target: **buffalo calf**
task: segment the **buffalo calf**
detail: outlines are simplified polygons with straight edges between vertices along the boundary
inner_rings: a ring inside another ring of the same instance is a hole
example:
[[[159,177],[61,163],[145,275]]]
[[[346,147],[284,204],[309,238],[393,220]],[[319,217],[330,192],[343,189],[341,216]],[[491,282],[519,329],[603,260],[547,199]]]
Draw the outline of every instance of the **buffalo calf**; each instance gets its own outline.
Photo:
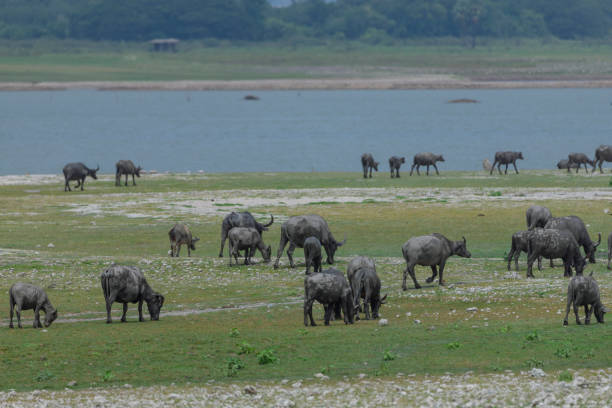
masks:
[[[232,264],[232,255],[238,265],[239,250],[245,250],[245,265],[252,263],[251,259],[257,249],[259,250],[266,263],[270,261],[271,257],[271,246],[266,246],[259,232],[254,228],[235,227],[230,230],[229,235],[229,247],[230,267]]]
[[[358,319],[358,309],[360,305],[360,298],[363,299],[363,308],[366,320],[370,320],[370,308],[372,313],[372,318],[377,319],[379,316],[379,312],[380,306],[386,302],[387,295],[381,298],[380,295],[381,282],[374,268],[366,266],[357,269],[353,276],[351,285],[354,298],[354,307],[356,310],[356,319]]]
[[[378,172],[378,168],[379,162],[375,161],[371,153],[365,153],[361,156],[361,160],[363,171],[363,177],[366,178],[368,177],[368,169],[369,171],[369,178],[372,178],[372,169],[373,169]]]
[[[310,267],[313,266],[315,273],[321,271],[322,255],[321,248],[321,244],[319,240],[315,237],[310,236],[304,242],[304,252],[306,267],[306,274],[310,274]]]
[[[170,257],[179,257],[180,249],[181,245],[186,244],[188,249],[188,256],[190,256],[191,250],[195,250],[195,243],[200,239],[196,237],[192,237],[192,234],[190,230],[186,225],[181,223],[176,223],[173,227],[169,232],[170,246]]]
[[[316,273],[307,275],[304,281],[305,294],[304,299],[304,325],[308,327],[308,319],[311,326],[316,326],[312,314],[312,307],[315,300],[326,306],[324,319],[325,325],[329,325],[333,308],[331,305],[340,304],[344,315],[344,320],[345,324],[353,324],[353,299],[351,295],[351,290],[347,281],[343,276],[333,273]]]
[[[40,310],[45,311],[45,317],[44,326],[48,328],[57,317],[57,310],[53,307],[44,290],[31,284],[23,283],[16,283],[9,288],[10,311],[10,319],[9,328],[14,328],[13,323],[13,314],[15,309],[17,317],[18,328],[22,328],[21,319],[21,310],[34,309],[34,319],[33,328],[42,328],[40,320]]]
[[[572,304],[575,315],[577,325],[581,324],[579,317],[578,310],[580,306],[584,306],[585,312],[585,324],[589,325],[592,312],[594,312],[596,319],[598,323],[604,323],[604,314],[610,311],[602,304],[598,285],[591,273],[591,276],[576,276],[571,279],[568,286],[567,297],[566,314],[562,325],[568,325],[568,317]]]

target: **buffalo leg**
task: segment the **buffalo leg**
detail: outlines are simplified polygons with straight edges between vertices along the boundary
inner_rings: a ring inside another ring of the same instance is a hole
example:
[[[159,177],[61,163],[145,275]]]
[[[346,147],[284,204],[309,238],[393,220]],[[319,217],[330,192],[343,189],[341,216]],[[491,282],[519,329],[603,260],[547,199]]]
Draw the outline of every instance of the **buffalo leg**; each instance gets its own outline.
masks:
[[[17,316],[18,328],[22,329],[21,318],[21,305],[17,303],[15,308],[16,316]]]
[[[436,174],[439,175],[439,172],[436,164],[434,163],[432,164],[436,171]]]
[[[136,185],[135,180],[135,176],[136,175],[132,174],[133,183],[134,187]]]
[[[436,266],[437,265],[433,265],[431,266],[432,272],[432,276],[426,279],[426,282],[429,283],[433,282],[438,273]]]
[[[533,263],[534,263],[537,257],[538,256],[534,256],[532,253],[528,253],[527,266],[527,272],[526,277],[529,278],[534,278],[534,276],[532,272]]]
[[[564,273],[564,277],[571,277],[572,275],[571,263],[569,259],[563,259]]]
[[[281,230],[281,238],[279,244],[279,246],[277,252],[277,258],[274,265],[274,269],[277,269],[279,265],[279,261],[282,254],[287,243],[287,240],[285,236]]]
[[[608,251],[608,261],[607,268],[608,270],[612,269],[610,265],[610,264],[612,257],[612,249],[611,247]]]
[[[520,255],[520,251],[516,251],[516,253],[514,255],[515,266],[515,270],[518,271],[519,269],[518,262]],[[510,260],[509,258],[508,270],[510,270]]]
[[[540,255],[538,258],[538,270],[541,271],[542,271],[542,258]]]
[[[369,178],[372,178],[372,168],[373,170],[372,166],[369,166]]]
[[[399,168],[397,168],[396,171],[396,178],[400,178]]]
[[[367,178],[367,166],[365,165],[363,165],[363,177],[366,178]]]
[[[223,256],[223,251],[225,242],[227,238],[227,235],[228,231],[224,228],[222,228],[221,235],[221,245],[218,257],[222,258]]]
[[[34,309],[34,319],[33,326],[34,328],[38,328],[42,327],[40,320],[40,306],[36,305]]]
[[[170,256],[173,257],[174,257],[175,250],[175,246],[172,242],[171,244],[170,247]]]
[[[190,250],[190,246],[188,243],[187,247],[188,253],[188,257],[190,257],[190,253],[191,249]]]
[[[335,303],[333,306],[334,315],[333,318],[335,319],[333,320],[342,318],[341,311],[344,311],[343,306],[345,306],[344,303],[340,304],[341,303]]]
[[[9,328],[14,328],[13,322],[14,310],[15,304],[12,297],[10,297],[10,321]]]
[[[413,164],[410,171],[410,176],[412,176],[413,172],[413,171],[415,168],[416,164]]]
[[[123,311],[121,319],[121,322],[126,322],[126,316],[128,308],[128,304],[127,303],[123,303]],[[139,304],[140,306],[140,303]]]
[[[421,176],[420,175],[420,170],[419,172],[420,166],[421,165],[417,164],[416,171],[417,171],[417,175]]]
[[[326,309],[325,307],[324,320],[324,324],[327,326],[329,326],[333,309],[333,305],[327,305]]]
[[[584,304],[585,314],[585,325],[589,325],[590,323],[590,319],[591,311],[593,308],[593,306],[592,306],[590,311],[589,306],[587,303],[585,306]]]
[[[295,268],[295,265],[293,259],[293,254],[295,250],[296,246],[293,242],[291,242],[288,249],[287,250],[287,255],[289,259],[291,268]]]
[[[65,187],[64,191],[71,191],[69,184],[69,181],[66,177],[65,182]]]
[[[366,321],[371,319],[370,310],[372,310],[371,298],[372,292],[368,284],[365,289],[365,295],[363,303],[364,305],[364,311]]]
[[[128,184],[128,175],[126,172],[125,177],[125,185],[127,188]]]
[[[80,188],[82,192],[84,189],[84,185],[85,177],[83,177],[80,183]]]
[[[248,246],[245,250],[245,256],[244,265],[248,265],[250,264],[249,260],[250,256],[250,249]]]
[[[445,265],[445,261],[442,261],[440,265],[439,266],[439,285],[445,285],[445,282],[443,278],[443,274]]]
[[[394,171],[392,167],[390,169],[390,177],[393,178],[394,178]]]
[[[314,272],[321,272],[321,265],[322,261],[321,257],[319,257],[314,260]]]
[[[571,304],[573,303],[573,299],[572,294],[568,294],[567,302],[566,307],[566,314],[563,323],[564,327],[568,325],[568,318],[570,311]]]
[[[495,162],[493,163],[490,171],[490,175],[492,175],[493,170],[495,169],[495,164],[496,166],[497,161],[493,161]]]
[[[428,163],[427,168],[426,176],[427,175],[428,177],[429,173],[430,165]]]
[[[415,285],[416,290],[421,288],[421,287],[418,283],[415,276],[414,267],[407,266],[406,270],[404,271],[402,287],[403,291],[407,290],[406,283],[406,278],[408,273],[409,273]]]
[[[507,175],[507,172],[509,164],[507,162],[505,165],[505,169],[504,174]]]
[[[175,247],[176,249],[175,256],[178,257],[179,257],[180,250],[182,245],[181,243],[177,243]]]
[[[310,319],[310,325],[312,326],[316,326],[316,324],[313,318],[312,313],[312,308],[314,301],[314,299],[306,299],[304,302],[304,325],[308,327],[308,319]]]
[[[142,311],[142,307],[143,301],[144,300],[140,299],[138,304],[139,322],[143,322],[144,320],[143,314]],[[125,305],[127,306],[127,304]],[[127,311],[127,307],[126,308]]]
[[[497,168],[498,166],[498,171],[500,175],[502,174],[501,170],[501,166],[502,164],[503,163],[499,162]]]
[[[107,320],[106,323],[108,324],[112,323],[111,314],[112,300],[108,299],[104,299],[106,300]]]
[[[579,308],[577,299],[574,300],[573,308],[576,319],[576,321],[577,325],[581,325],[581,323],[579,317]]]
[[[516,174],[519,174],[519,171],[518,170],[515,162],[512,163],[515,170]]]
[[[334,306],[334,310],[335,308],[339,313],[339,309],[341,308],[344,315],[344,323],[347,324],[352,323],[349,318],[348,302],[349,302],[346,298],[342,298],[344,299],[340,302],[341,304],[342,305],[337,304]],[[341,318],[337,314],[336,319],[337,319]]]
[[[232,258],[234,255],[233,247],[231,239],[228,243],[229,259],[229,265],[232,266]],[[236,262],[237,264],[237,261]]]

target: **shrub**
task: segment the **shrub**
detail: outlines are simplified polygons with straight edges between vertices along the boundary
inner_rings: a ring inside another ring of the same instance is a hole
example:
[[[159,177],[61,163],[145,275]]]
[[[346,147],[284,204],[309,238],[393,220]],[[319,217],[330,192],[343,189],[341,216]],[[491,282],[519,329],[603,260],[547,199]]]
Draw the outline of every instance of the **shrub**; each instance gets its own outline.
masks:
[[[558,376],[559,381],[571,382],[573,379],[573,375],[571,372],[567,371],[562,371],[564,372],[559,373],[559,378]]]
[[[245,365],[243,361],[237,358],[233,357],[228,359],[227,364],[227,370],[228,368],[227,376],[229,377],[237,375],[238,371],[239,370],[245,367]]]
[[[383,356],[383,360],[386,361],[391,361],[396,359],[396,355],[392,352],[390,351],[386,351]]]
[[[262,365],[273,363],[277,361],[278,359],[274,354],[273,350],[269,349],[265,349],[257,354],[258,362],[261,366]]]
[[[451,350],[455,350],[460,348],[461,346],[461,344],[457,342],[451,342],[446,345],[447,349]]]

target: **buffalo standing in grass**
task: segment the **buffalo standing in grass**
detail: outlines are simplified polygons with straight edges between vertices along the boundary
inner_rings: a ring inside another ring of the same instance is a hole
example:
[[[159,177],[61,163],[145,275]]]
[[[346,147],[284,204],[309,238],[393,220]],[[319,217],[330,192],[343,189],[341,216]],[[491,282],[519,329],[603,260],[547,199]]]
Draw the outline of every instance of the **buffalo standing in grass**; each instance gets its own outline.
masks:
[[[18,327],[22,329],[21,318],[21,311],[24,310],[34,309],[34,319],[33,328],[41,328],[40,315],[42,309],[45,313],[45,317],[44,326],[48,328],[57,317],[57,311],[52,305],[43,289],[33,285],[25,283],[15,283],[9,290],[10,312],[10,319],[9,328],[14,328],[13,323],[13,316],[14,310],[16,311]]]
[[[63,173],[65,178],[65,191],[72,191],[69,185],[69,181],[77,180],[77,184],[74,188],[80,188],[83,192],[85,179],[88,175],[94,179],[97,179],[97,172],[100,168],[98,165],[96,169],[91,169],[79,161],[78,163],[70,163],[65,165],[63,169]]]
[[[535,228],[543,228],[546,224],[552,217],[551,211],[546,207],[537,205],[533,205],[528,208],[526,212],[526,221],[528,230],[532,230]]]
[[[356,319],[359,320],[358,311],[360,307],[360,298],[363,299],[363,308],[366,320],[370,320],[370,308],[372,313],[372,318],[377,319],[379,316],[379,310],[381,305],[386,303],[387,294],[386,294],[381,298],[380,294],[381,284],[380,280],[374,268],[367,266],[362,266],[357,269],[352,277],[351,287],[354,298],[354,304]]]
[[[594,167],[598,166],[601,173],[603,173],[602,166],[603,162],[612,162],[612,146],[608,145],[600,145],[595,152],[595,156]]]
[[[564,269],[564,276],[568,277],[572,276],[572,265],[575,269],[577,275],[581,275],[587,261],[581,255],[578,243],[571,232],[566,230],[548,229],[536,229],[528,235],[528,253],[527,278],[533,278],[532,268],[533,264],[538,257],[545,257],[550,259],[557,258],[563,259]]]
[[[607,240],[608,248],[608,258],[607,269],[610,270],[612,269],[611,265],[610,265],[612,257],[612,231],[608,236]]]
[[[461,241],[451,241],[441,234],[433,233],[435,234],[414,237],[408,240],[402,247],[402,252],[407,264],[406,269],[403,274],[402,289],[407,291],[406,282],[407,275],[410,274],[416,289],[421,288],[416,279],[414,269],[415,265],[431,266],[432,272],[432,276],[426,279],[427,283],[432,283],[438,272],[436,267],[439,267],[439,284],[444,286],[443,273],[445,265],[448,258],[453,255],[457,255],[461,257],[470,258],[471,254],[466,247],[466,240],[464,236]]]
[[[369,178],[372,178],[372,169],[373,169],[378,172],[378,168],[379,162],[375,161],[371,153],[365,153],[361,156],[361,160],[363,171],[363,177],[366,178],[368,177],[368,170],[369,172]]]
[[[176,223],[173,227],[169,232],[170,246],[170,257],[179,257],[180,249],[183,244],[187,245],[188,253],[189,258],[191,250],[195,250],[195,243],[200,239],[196,237],[192,237],[192,234],[190,230],[186,225],[181,223]]]
[[[341,242],[336,241],[332,234],[326,221],[321,217],[317,215],[304,215],[302,216],[294,216],[281,225],[281,236],[277,253],[277,258],[274,265],[275,270],[279,265],[279,261],[285,247],[289,242],[289,247],[287,250],[287,255],[289,259],[291,268],[295,267],[292,255],[296,247],[303,248],[305,239],[309,237],[316,237],[324,248],[327,255],[327,264],[333,264],[334,260],[334,255],[337,249],[346,243],[346,238]]]
[[[511,268],[511,262],[514,257],[515,264],[515,268],[518,272],[518,259],[522,251],[523,252],[528,253],[528,238],[532,231],[519,231],[513,234],[512,237],[511,249],[508,255],[508,264],[507,268],[509,272]],[[538,270],[542,271],[542,261],[540,256],[538,259]]]
[[[120,179],[122,175],[125,175],[125,186],[129,185],[128,184],[128,176],[131,175],[132,177],[134,187],[136,185],[135,181],[135,177],[140,178],[140,172],[143,168],[139,166],[137,168],[131,160],[119,160],[116,164],[116,180],[115,185],[120,187]]]
[[[592,241],[584,223],[578,216],[566,216],[564,217],[553,217],[546,223],[545,228],[550,229],[566,230],[572,233],[579,245],[582,246],[585,252],[585,256],[588,258],[590,263],[596,263],[595,256],[596,250],[601,242],[601,233],[598,234],[598,242]]]
[[[310,274],[310,267],[313,266],[315,274],[316,273],[321,271],[322,256],[321,249],[321,244],[319,240],[315,237],[308,237],[304,242],[304,254],[306,266],[306,274]]]
[[[581,324],[579,317],[579,307],[584,305],[585,313],[585,324],[590,324],[591,314],[594,313],[598,323],[604,324],[604,314],[609,312],[608,308],[603,305],[600,299],[600,293],[598,285],[593,277],[591,272],[590,276],[576,276],[571,279],[568,286],[567,297],[566,314],[563,323],[564,327],[568,325],[568,317],[572,304],[575,315],[577,325]]]
[[[557,168],[560,169],[567,169],[569,170],[571,168],[579,168],[579,164],[577,163],[570,163],[568,159],[561,159],[557,164]]]
[[[263,236],[263,232],[268,230],[268,227],[272,225],[275,220],[271,214],[271,221],[266,224],[262,224],[256,221],[250,212],[232,212],[223,219],[221,233],[221,245],[219,255],[219,257],[223,257],[223,253],[224,245],[228,235],[229,231],[233,228],[237,227],[254,228]]]
[[[584,165],[585,171],[588,174],[587,164],[590,164],[593,168],[593,172],[595,168],[595,162],[587,157],[585,153],[572,153],[568,155],[568,163],[567,172],[570,173],[570,167],[573,167],[573,165],[577,165],[576,170],[577,174],[581,165]]]
[[[329,325],[333,308],[331,305],[340,304],[344,315],[344,320],[345,324],[351,324],[354,322],[353,311],[353,299],[351,289],[345,277],[334,273],[315,273],[307,275],[304,281],[305,294],[304,299],[304,325],[307,326],[310,319],[310,326],[317,326],[312,315],[312,308],[315,300],[327,306],[325,310],[324,325]]]
[[[437,167],[436,162],[440,161],[443,162],[445,161],[442,155],[437,155],[430,152],[423,153],[419,153],[414,156],[413,160],[413,164],[410,173],[411,177],[416,166],[417,175],[420,175],[419,168],[421,166],[426,166],[427,170],[426,174],[429,175],[429,170],[430,166],[434,167],[438,176],[439,172]]]
[[[389,160],[390,175],[392,179],[394,177],[398,178],[400,177],[399,170],[401,166],[401,164],[405,163],[405,159],[404,157],[392,156]]]
[[[371,258],[363,256],[358,256],[350,260],[348,264],[346,273],[349,283],[353,288],[353,277],[358,268],[365,267],[373,268],[375,272],[376,270],[375,261]],[[357,311],[362,311],[361,306],[358,306]]]
[[[522,153],[522,152],[505,151],[503,152],[496,152],[494,161],[490,171],[491,175],[497,163],[498,173],[501,174],[501,164],[505,165],[505,170],[504,174],[507,174],[508,166],[510,164],[512,164],[515,170],[516,174],[519,174],[518,170],[516,166],[516,160],[520,159],[524,159]]]
[[[252,263],[251,259],[257,248],[260,252],[265,262],[269,262],[271,258],[271,246],[266,246],[259,232],[254,228],[235,227],[230,230],[229,235],[229,249],[230,267],[232,264],[232,255],[238,265],[239,250],[245,250],[245,265]]]

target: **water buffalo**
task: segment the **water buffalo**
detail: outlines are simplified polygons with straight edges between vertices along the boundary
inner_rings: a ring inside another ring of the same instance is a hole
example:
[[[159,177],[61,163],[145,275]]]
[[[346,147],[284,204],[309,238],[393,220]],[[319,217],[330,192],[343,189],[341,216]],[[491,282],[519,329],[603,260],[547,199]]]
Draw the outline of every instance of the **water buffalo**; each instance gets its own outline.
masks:
[[[511,268],[511,262],[514,256],[515,265],[515,269],[518,270],[518,259],[522,251],[523,252],[528,253],[528,238],[531,232],[532,231],[518,231],[512,235],[512,242],[510,251],[508,255],[508,267],[507,265],[508,272]],[[541,256],[538,259],[538,270],[542,271],[542,265]]]
[[[346,271],[347,278],[352,288],[352,278],[356,270],[362,267],[368,267],[373,268],[376,272],[375,261],[371,258],[363,256],[358,256],[350,260],[347,266],[347,273]]]
[[[424,153],[419,153],[414,156],[413,160],[413,164],[410,173],[411,177],[416,166],[417,175],[420,175],[419,169],[420,165],[427,166],[427,175],[429,175],[429,167],[432,166],[435,168],[437,176],[439,173],[436,162],[440,161],[443,162],[445,161],[442,155],[437,155],[430,152],[426,152]]]
[[[602,166],[604,161],[608,162],[612,161],[612,146],[608,145],[600,145],[595,152],[595,162],[594,160],[595,165],[599,167],[600,172],[603,173]]]
[[[604,314],[609,312],[608,308],[603,305],[600,299],[600,294],[598,284],[592,276],[592,271],[590,276],[576,276],[571,279],[568,286],[567,297],[566,314],[563,323],[564,327],[568,325],[568,317],[572,304],[576,318],[576,322],[579,326],[581,324],[578,313],[579,306],[584,306],[585,310],[585,324],[590,324],[591,314],[594,312],[597,322],[603,324],[604,322]]]
[[[406,269],[403,274],[402,290],[407,290],[406,283],[407,274],[409,273],[417,289],[421,288],[416,279],[414,269],[415,265],[427,266],[431,266],[432,274],[426,281],[431,284],[438,273],[436,266],[439,266],[439,284],[444,286],[443,273],[446,261],[450,256],[455,255],[462,257],[470,258],[471,254],[466,247],[466,240],[464,236],[461,241],[451,241],[441,234],[435,233],[434,234],[414,237],[408,240],[402,247],[402,252],[407,264]]]
[[[69,181],[77,180],[77,184],[74,188],[79,188],[79,187],[83,190],[85,178],[88,176],[92,177],[93,179],[97,179],[96,172],[100,169],[99,164],[96,169],[91,169],[79,162],[80,163],[69,163],[65,165],[63,169],[63,173],[65,178],[65,191],[72,191],[69,185]]]
[[[612,257],[612,231],[608,236],[607,242],[608,246],[608,260],[607,269],[611,271],[612,267],[610,265],[610,264]]]
[[[371,153],[364,153],[361,157],[361,161],[363,170],[363,174],[364,178],[368,178],[368,169],[369,171],[369,177],[372,178],[372,169],[373,169],[378,172],[378,166],[379,162],[375,161]]]
[[[581,165],[584,165],[585,171],[587,174],[588,172],[587,164],[590,164],[593,168],[593,172],[595,169],[595,161],[590,159],[583,153],[572,153],[568,155],[568,163],[567,172],[570,172],[570,168],[575,164],[577,165],[576,170],[577,174]]]
[[[403,157],[393,156],[389,158],[389,162],[390,174],[391,178],[397,177],[398,179],[400,176],[399,171],[401,164],[405,163],[405,158]]]
[[[173,227],[169,232],[170,246],[170,257],[179,257],[181,245],[186,244],[188,251],[188,256],[190,256],[191,250],[195,250],[195,243],[200,240],[197,237],[193,238],[190,229],[184,224],[180,223],[176,223]]]
[[[570,231],[580,246],[582,246],[585,252],[586,257],[589,259],[590,263],[595,263],[595,255],[596,249],[601,242],[601,233],[598,234],[598,242],[592,241],[584,223],[578,216],[566,216],[564,217],[553,217],[546,223],[545,228],[550,229],[561,229]]]
[[[316,237],[324,248],[327,255],[327,264],[333,264],[334,260],[334,255],[338,247],[343,246],[346,242],[346,238],[341,242],[336,241],[331,232],[326,221],[321,217],[316,215],[291,216],[281,227],[281,236],[277,253],[277,258],[274,265],[275,270],[279,265],[279,261],[285,247],[289,242],[289,247],[287,253],[291,268],[295,267],[292,255],[296,247],[303,248],[304,242],[308,237]]]
[[[125,186],[129,185],[128,184],[128,175],[131,175],[133,180],[133,185],[136,185],[135,180],[135,176],[140,178],[140,172],[143,168],[139,166],[137,168],[131,160],[119,160],[116,164],[116,180],[115,185],[120,187],[120,179],[122,175],[125,175]]]
[[[561,159],[557,164],[557,168],[560,169],[567,169],[569,170],[571,168],[579,168],[579,164],[577,163],[570,163],[568,159]]]
[[[266,246],[259,232],[254,228],[235,227],[230,230],[229,235],[229,249],[230,267],[232,264],[232,255],[238,265],[239,250],[245,250],[245,265],[251,264],[251,259],[257,248],[260,252],[265,262],[269,262],[271,258],[271,246]]]
[[[115,302],[123,303],[123,311],[121,322],[125,322],[128,304],[138,302],[139,321],[143,323],[142,305],[143,301],[147,302],[147,306],[150,314],[151,320],[155,321],[159,320],[159,314],[164,302],[164,296],[154,291],[149,285],[140,269],[134,266],[124,266],[113,264],[101,274],[101,284],[105,300],[107,313],[107,319],[106,323],[112,323],[111,314],[112,303]]]
[[[532,230],[537,227],[538,228],[543,228],[546,224],[552,217],[551,211],[547,207],[536,205],[532,205],[527,209],[526,214],[526,218],[527,226],[528,230]]]
[[[532,231],[528,236],[528,249],[527,272],[526,276],[533,278],[532,266],[536,259],[541,256],[552,259],[557,258],[563,259],[564,269],[564,276],[568,277],[572,276],[572,271],[571,267],[574,266],[577,275],[582,274],[586,261],[581,255],[578,244],[572,233],[566,230],[548,229],[541,229],[539,228]]]
[[[354,306],[356,319],[359,320],[358,312],[360,305],[360,298],[363,299],[363,308],[366,320],[370,320],[370,308],[372,313],[372,318],[377,319],[379,316],[379,309],[381,305],[386,303],[387,294],[386,294],[381,298],[380,294],[381,284],[380,280],[374,268],[367,266],[362,266],[357,269],[353,276],[351,287],[354,299]]]
[[[223,257],[223,253],[224,245],[230,230],[235,227],[255,228],[263,237],[263,231],[267,231],[269,226],[273,224],[274,220],[273,216],[271,214],[271,221],[266,224],[262,224],[256,221],[250,212],[232,212],[223,219],[221,231],[221,245],[219,255],[219,257]]]
[[[333,309],[330,305],[340,304],[344,315],[344,320],[345,324],[352,324],[354,320],[353,313],[353,301],[351,289],[344,276],[333,273],[314,273],[306,276],[304,282],[305,293],[304,300],[304,325],[308,327],[308,319],[309,317],[311,326],[316,326],[312,314],[312,307],[315,300],[327,306],[324,315],[325,325],[329,325]]]
[[[45,313],[44,327],[49,327],[53,321],[57,318],[57,310],[53,307],[44,290],[31,284],[23,283],[15,283],[9,290],[10,312],[10,319],[9,328],[14,328],[13,321],[13,314],[15,309],[17,317],[18,328],[22,328],[21,319],[21,311],[24,310],[34,309],[34,319],[33,328],[41,328],[40,315],[42,309]]]
[[[501,165],[504,164],[505,166],[505,174],[507,174],[508,166],[511,163],[514,167],[516,174],[520,174],[519,173],[516,166],[516,160],[520,159],[524,159],[522,153],[523,152],[503,151],[496,152],[494,161],[490,171],[491,175],[497,163],[498,173],[501,174]]]
[[[315,273],[321,271],[322,256],[321,253],[321,244],[319,240],[315,237],[308,237],[304,242],[304,252],[306,267],[306,274],[310,274],[310,267],[313,266]]]

